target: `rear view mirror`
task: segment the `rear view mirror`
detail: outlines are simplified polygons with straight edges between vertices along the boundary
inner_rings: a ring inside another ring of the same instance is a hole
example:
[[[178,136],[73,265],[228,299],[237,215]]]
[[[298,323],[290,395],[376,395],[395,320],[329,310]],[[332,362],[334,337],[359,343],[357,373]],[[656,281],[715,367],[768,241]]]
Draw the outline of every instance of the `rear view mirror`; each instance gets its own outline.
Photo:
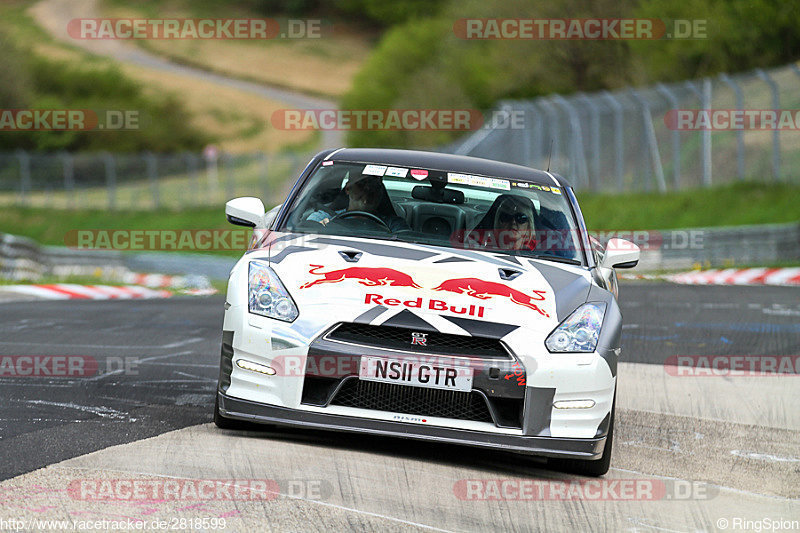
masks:
[[[231,200],[227,202],[225,211],[228,222],[237,225],[260,229],[266,228],[264,216],[265,214],[265,207],[260,199],[253,197],[239,197]]]
[[[607,243],[603,259],[600,266],[604,268],[632,268],[637,265],[640,257],[640,248],[635,244],[626,240],[616,238],[612,238]]]
[[[412,189],[412,198],[420,200],[448,204],[463,204],[465,200],[464,192],[458,190],[418,185]]]

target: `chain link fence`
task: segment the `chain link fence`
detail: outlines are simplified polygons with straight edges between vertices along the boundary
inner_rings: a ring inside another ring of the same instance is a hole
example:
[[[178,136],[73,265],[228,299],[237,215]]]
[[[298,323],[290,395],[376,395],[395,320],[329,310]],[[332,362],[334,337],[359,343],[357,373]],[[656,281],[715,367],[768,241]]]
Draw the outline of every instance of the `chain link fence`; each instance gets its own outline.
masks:
[[[488,125],[442,151],[446,151],[550,169],[567,177],[578,189],[608,192],[681,190],[741,180],[771,182],[800,181],[800,68],[795,63],[778,69],[669,84],[567,96],[553,95],[530,100],[500,102]],[[263,198],[267,205],[279,203],[312,154],[195,154],[32,153],[21,151],[0,153],[0,204],[72,209],[146,210],[161,208],[181,209],[202,206],[217,206],[235,196],[251,195]],[[693,130],[678,127],[669,119],[679,110],[787,110],[794,119],[793,127],[765,129]]]
[[[501,101],[487,126],[444,151],[516,163],[543,169],[548,167],[570,179],[576,188],[607,192],[680,190],[744,180],[771,182],[800,181],[800,67],[792,64],[778,69],[668,84],[568,96],[554,95],[523,101]],[[770,129],[688,130],[675,121],[677,110],[788,110],[793,123]]]
[[[312,154],[268,154],[260,153],[238,154],[219,154],[210,157],[194,153],[166,154],[58,153],[34,153],[19,151],[11,153],[0,153],[0,205],[10,205],[70,209],[145,210],[164,208],[179,209],[203,206],[218,206],[235,196],[258,196],[268,205],[280,203],[292,181],[306,165]]]

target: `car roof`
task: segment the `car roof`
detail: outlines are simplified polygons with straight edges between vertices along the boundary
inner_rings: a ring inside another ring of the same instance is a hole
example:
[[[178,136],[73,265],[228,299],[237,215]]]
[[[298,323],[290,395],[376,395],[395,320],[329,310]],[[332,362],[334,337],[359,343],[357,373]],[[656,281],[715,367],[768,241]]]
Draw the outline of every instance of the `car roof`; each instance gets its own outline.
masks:
[[[569,183],[562,177],[555,174],[519,165],[469,156],[424,151],[391,149],[359,148],[344,148],[330,152],[325,159],[336,161],[405,166],[467,174],[475,174],[528,182],[543,185],[552,185],[556,184],[563,187],[568,187]]]

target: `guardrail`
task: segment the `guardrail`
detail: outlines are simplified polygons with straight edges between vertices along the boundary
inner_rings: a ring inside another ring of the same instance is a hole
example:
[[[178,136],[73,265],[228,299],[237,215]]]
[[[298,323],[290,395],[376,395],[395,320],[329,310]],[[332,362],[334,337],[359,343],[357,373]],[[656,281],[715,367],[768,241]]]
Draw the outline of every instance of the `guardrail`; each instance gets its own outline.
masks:
[[[534,99],[501,101],[490,114],[494,118],[483,128],[440,150],[553,170],[565,176],[578,189],[607,192],[684,190],[749,179],[798,183],[798,152],[794,144],[796,111],[800,102],[800,65],[792,63],[777,68],[645,87],[627,87],[612,91],[542,96]],[[695,119],[677,121],[678,115]],[[713,123],[702,120],[714,116]],[[732,117],[727,123],[717,120]]]
[[[678,230],[630,232],[618,232],[595,235],[604,246],[608,239],[619,236],[636,242],[642,249],[637,271],[684,270],[700,266],[705,268],[718,267],[755,266],[794,262],[800,264],[800,222],[786,224],[684,229]]]
[[[637,272],[692,269],[699,265],[706,268],[717,267],[753,266],[795,262],[800,264],[800,223],[789,224],[704,228],[657,231],[611,232],[594,235],[603,245],[612,237],[625,238],[637,243],[643,250]],[[44,275],[77,275],[94,276],[99,268],[107,273],[131,271],[208,277],[212,279],[225,279],[237,258],[158,252],[125,253],[111,250],[77,250],[63,247],[41,246],[31,239],[0,233],[0,277],[11,279],[35,279]]]
[[[125,282],[136,272],[154,272],[184,277],[177,281],[189,286],[205,287],[210,279],[226,279],[237,258],[203,256],[199,254],[176,254],[153,252],[129,253],[113,250],[83,250],[52,246],[43,246],[28,238],[0,233],[0,278],[16,280],[35,280],[45,276],[73,276],[94,277]]]

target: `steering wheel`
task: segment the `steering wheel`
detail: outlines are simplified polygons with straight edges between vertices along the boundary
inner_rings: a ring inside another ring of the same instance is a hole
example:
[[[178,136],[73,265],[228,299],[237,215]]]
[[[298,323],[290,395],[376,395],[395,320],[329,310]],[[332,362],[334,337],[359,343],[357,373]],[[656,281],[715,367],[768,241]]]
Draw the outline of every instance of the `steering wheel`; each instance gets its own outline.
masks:
[[[329,221],[332,222],[342,219],[356,217],[363,217],[368,219],[381,225],[387,232],[391,232],[390,228],[384,221],[374,214],[369,212],[363,211],[353,210],[355,211],[346,211],[342,213],[336,215]]]

